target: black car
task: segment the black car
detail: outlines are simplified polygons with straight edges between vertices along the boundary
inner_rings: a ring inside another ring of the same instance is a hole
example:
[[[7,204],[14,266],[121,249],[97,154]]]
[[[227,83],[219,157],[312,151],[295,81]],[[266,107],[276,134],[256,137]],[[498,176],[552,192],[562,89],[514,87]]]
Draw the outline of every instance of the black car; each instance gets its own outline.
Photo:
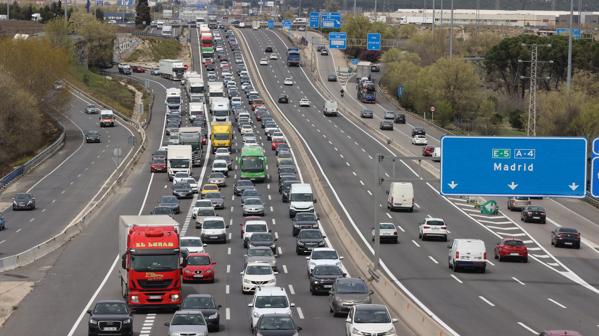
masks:
[[[330,311],[335,316],[342,314],[347,314],[352,306],[356,304],[368,304],[372,302],[371,296],[373,292],[369,290],[365,281],[359,278],[337,278],[330,291],[329,304]]]
[[[326,244],[324,238],[325,238],[319,229],[303,229],[298,232],[296,243],[296,254],[300,255],[310,253],[314,248],[321,247],[325,247]]]
[[[183,182],[179,183],[175,183],[173,186],[173,195],[175,195],[178,199],[189,198],[193,198],[194,192],[189,183]]]
[[[159,206],[164,207],[172,208],[175,214],[179,214],[180,212],[180,205],[178,200],[177,197],[173,196],[161,196],[159,202]]]
[[[215,332],[219,331],[220,327],[220,317],[219,310],[221,307],[221,305],[217,305],[212,295],[208,294],[190,294],[182,301],[181,309],[197,310],[201,311],[207,323],[209,332]]]
[[[253,233],[249,239],[248,244],[249,247],[260,247],[264,246],[266,247],[270,247],[272,251],[276,254],[276,240],[277,240],[270,232],[266,233],[261,232],[259,233]]]
[[[279,96],[278,101],[280,103],[285,103],[285,104],[289,103],[289,99],[287,95],[284,94]]]
[[[15,210],[31,210],[35,209],[36,205],[36,203],[35,199],[32,194],[28,193],[18,193],[14,195],[12,209]]]
[[[91,104],[89,106],[88,104],[86,108],[85,109],[85,113],[88,114],[99,114],[100,112],[100,107],[96,106],[98,105]]]
[[[301,230],[310,229],[318,229],[318,219],[315,213],[311,212],[298,212],[292,220],[292,235],[296,237]]]
[[[285,143],[280,143],[282,144],[277,145],[275,152],[275,155],[278,155],[280,151],[283,151],[290,150],[290,148],[289,144]]]
[[[411,132],[411,137],[414,137],[416,135],[426,135],[426,133],[424,129],[419,127],[414,127]]]
[[[273,48],[271,46],[267,46],[265,49],[265,52],[270,53],[274,52],[273,51]]]
[[[360,117],[363,118],[373,118],[374,114],[372,110],[366,109],[362,109],[361,114],[360,112]]]
[[[383,130],[392,130],[394,129],[393,122],[392,120],[382,120],[380,123],[380,129]]]
[[[280,176],[282,175],[297,174],[297,169],[295,165],[287,165],[283,166],[280,166],[276,169],[278,169],[278,175]]]
[[[101,137],[100,133],[96,130],[86,130],[84,132],[86,143],[101,143]]]
[[[336,82],[337,80],[337,76],[334,74],[329,74],[327,80],[330,82]]]
[[[312,295],[319,294],[328,294],[336,280],[339,278],[343,278],[346,274],[336,265],[316,265],[313,270],[309,275],[310,287],[310,291]]]
[[[242,194],[243,190],[248,189],[255,189],[254,183],[250,180],[240,179],[242,180],[237,180],[234,186],[234,191],[235,195],[239,195],[238,196]]]
[[[133,336],[133,317],[126,302],[119,300],[101,300],[96,303],[93,309],[86,311],[89,315],[88,326],[88,335],[91,336],[108,335]]]
[[[287,314],[273,313],[269,313],[265,314],[262,314],[256,323],[256,325],[253,329],[253,335],[256,336],[260,335],[265,336],[293,336],[298,335],[298,331],[302,331],[302,328],[296,325],[291,315]]]
[[[562,227],[558,227],[551,231],[551,245],[554,245],[555,247],[566,246],[570,246],[577,249],[580,249],[580,245],[581,237],[580,233],[574,228]]]
[[[405,114],[402,113],[398,113],[395,118],[394,121],[395,123],[400,124],[405,124],[406,122],[406,118]]]
[[[525,222],[538,222],[544,224],[546,223],[546,212],[544,208],[539,206],[526,206],[521,212],[521,220]]]
[[[297,177],[291,176],[287,176],[289,177],[281,178],[279,185],[279,191],[281,194],[283,203],[288,203],[289,201],[289,194],[291,187],[292,184],[297,183],[301,183],[301,182]]]
[[[165,206],[156,206],[152,209],[151,214],[154,215],[173,215],[176,213],[175,212],[174,208]]]
[[[376,64],[372,64],[370,68],[370,71],[373,72],[378,72],[380,71],[380,67]]]

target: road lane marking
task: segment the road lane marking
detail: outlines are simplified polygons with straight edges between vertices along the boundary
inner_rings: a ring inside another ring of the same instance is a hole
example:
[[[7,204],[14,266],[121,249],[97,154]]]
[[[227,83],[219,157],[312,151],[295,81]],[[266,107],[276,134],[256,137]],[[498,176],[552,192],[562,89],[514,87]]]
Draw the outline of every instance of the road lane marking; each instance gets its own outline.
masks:
[[[482,296],[478,296],[480,299],[492,307],[495,307],[495,304],[494,304],[490,301],[484,297]]]
[[[371,197],[373,195],[371,191],[369,190],[367,190],[367,192]]]
[[[519,325],[530,332],[534,335],[538,335],[539,333],[530,327],[525,324],[521,322],[517,322],[518,326]]]
[[[278,254],[281,255],[282,255],[283,251],[282,253],[282,250],[280,246],[278,247],[277,248]]]
[[[359,181],[362,186],[363,186],[366,184],[361,180]]]
[[[294,285],[290,284],[288,285],[289,289],[291,295],[295,295],[295,291],[293,286]]]
[[[226,273],[230,273],[230,271],[231,267],[229,263],[226,267]]]
[[[347,162],[345,162],[348,167],[350,166],[350,163],[346,161]]]
[[[23,229],[21,228],[20,228],[16,230],[16,233],[18,233]]]
[[[286,274],[288,274],[288,270],[286,265],[283,265],[282,268],[283,268],[283,272]]]
[[[304,319],[304,315],[302,310],[301,307],[296,307],[297,311],[297,313],[300,319]]]
[[[420,247],[420,245],[414,240],[412,240],[412,242],[416,247]]]
[[[230,320],[230,309],[228,306],[225,311],[225,314],[226,320]]]
[[[386,213],[387,217],[390,219],[392,219],[392,216],[388,213]]]
[[[227,254],[230,255],[231,255],[231,247],[228,247],[227,250]]]
[[[276,225],[276,221],[274,217],[272,220],[272,224],[275,225]]]
[[[225,291],[227,295],[230,294],[230,285],[227,284],[225,288]]]
[[[547,298],[547,300],[564,309],[568,308],[564,305],[551,298]]]
[[[354,171],[352,171],[352,174],[355,176],[357,176],[357,173]]]
[[[430,256],[427,257],[436,264],[440,264],[439,263],[434,257]]]
[[[400,225],[397,225],[397,226],[402,232],[406,232],[404,228]]]
[[[463,284],[463,281],[453,274],[450,274],[451,277],[455,280],[461,284]]]
[[[513,280],[524,286],[525,285],[526,285],[525,283],[515,277],[512,277]]]

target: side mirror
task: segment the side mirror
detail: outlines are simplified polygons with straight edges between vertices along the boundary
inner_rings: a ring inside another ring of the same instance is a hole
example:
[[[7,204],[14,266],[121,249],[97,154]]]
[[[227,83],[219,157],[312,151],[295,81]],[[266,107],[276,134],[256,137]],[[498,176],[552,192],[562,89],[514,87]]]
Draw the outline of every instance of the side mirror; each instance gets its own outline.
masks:
[[[345,258],[343,256],[339,256],[339,260],[343,260]]]
[[[347,275],[347,273],[342,273],[343,277],[346,277]]]
[[[165,322],[164,325],[166,326],[170,326],[170,322]]]
[[[248,303],[248,307],[253,307],[253,303]]]
[[[273,272],[274,275],[278,275],[280,273],[278,272]]]
[[[91,310],[87,310],[87,312],[86,313],[90,315],[92,314],[92,311]]]
[[[124,269],[126,269],[127,265],[126,258],[126,254],[123,254],[121,258],[121,267]]]
[[[321,237],[324,239],[327,237],[324,235]]]
[[[244,273],[244,271],[241,271],[240,274],[243,275]]]
[[[374,293],[373,289],[372,291],[371,289],[369,292],[369,295],[373,295]]]
[[[397,323],[398,321],[398,319],[397,318],[393,318],[392,321],[392,323]]]
[[[217,264],[217,262],[213,262],[210,264],[215,265]]]
[[[295,307],[296,306],[295,303],[291,303],[290,306],[291,307]]]
[[[277,258],[280,256],[278,254],[274,254],[274,257]]]
[[[299,331],[303,330],[301,326],[298,326],[297,329]]]
[[[317,203],[317,199],[315,198],[314,197],[313,203]]]
[[[274,238],[274,241],[278,241],[278,238]]]
[[[231,226],[228,224],[227,223],[226,228],[229,228]]]
[[[249,255],[245,254],[244,257],[247,257]]]
[[[351,323],[351,318],[348,316],[345,321],[347,323]]]
[[[451,243],[446,246],[448,247],[446,248],[451,249],[452,245]]]
[[[306,256],[305,259],[308,260],[311,258],[308,256]]]
[[[223,308],[221,307],[223,306],[219,304],[217,307],[219,309]]]

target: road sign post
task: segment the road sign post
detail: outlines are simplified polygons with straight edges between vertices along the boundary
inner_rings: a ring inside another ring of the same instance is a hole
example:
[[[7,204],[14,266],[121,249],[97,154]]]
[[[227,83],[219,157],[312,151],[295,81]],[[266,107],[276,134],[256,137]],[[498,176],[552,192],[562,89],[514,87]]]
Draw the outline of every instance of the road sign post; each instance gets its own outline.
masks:
[[[379,33],[368,33],[367,36],[367,50],[376,51],[380,51],[381,49],[381,34]]]
[[[441,140],[441,191],[442,195],[522,196],[584,197],[586,192],[587,150],[587,142],[586,138],[560,137],[482,137],[444,136]]]
[[[404,86],[402,85],[398,85],[397,90],[397,97],[402,97],[404,92]]]
[[[347,35],[345,32],[332,32],[330,33],[329,34],[329,48],[332,49],[346,49]]]
[[[311,12],[309,18],[309,23],[310,29],[314,29],[315,30],[319,29],[320,12]]]
[[[591,168],[592,175],[591,178],[591,195],[594,197],[599,197],[599,157],[594,157],[592,161]]]

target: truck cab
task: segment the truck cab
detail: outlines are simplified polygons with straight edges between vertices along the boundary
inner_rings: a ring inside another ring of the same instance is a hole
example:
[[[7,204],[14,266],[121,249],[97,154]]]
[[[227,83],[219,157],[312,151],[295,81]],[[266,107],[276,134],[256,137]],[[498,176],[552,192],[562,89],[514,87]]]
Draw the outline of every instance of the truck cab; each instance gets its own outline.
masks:
[[[336,101],[328,100],[324,102],[326,103],[325,104],[323,110],[323,114],[326,116],[337,116],[338,112],[338,105]]]
[[[211,140],[213,153],[219,148],[226,148],[230,149],[232,144],[233,128],[231,122],[213,122],[212,125]]]
[[[99,119],[100,127],[114,127],[115,125],[115,118],[114,114],[112,110],[101,110]]]

